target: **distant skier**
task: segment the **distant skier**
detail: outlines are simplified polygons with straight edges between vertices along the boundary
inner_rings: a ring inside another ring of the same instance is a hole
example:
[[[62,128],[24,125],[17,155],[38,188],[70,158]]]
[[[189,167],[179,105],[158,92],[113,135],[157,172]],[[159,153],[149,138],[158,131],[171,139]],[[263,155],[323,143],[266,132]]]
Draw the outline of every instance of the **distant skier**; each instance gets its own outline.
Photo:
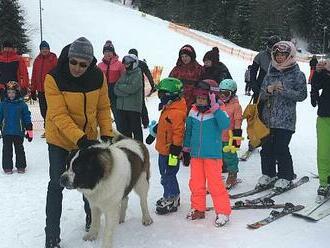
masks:
[[[316,55],[313,55],[313,56],[309,63],[310,67],[310,73],[308,81],[309,85],[310,84],[314,73],[316,69],[316,64],[317,66],[318,62]]]
[[[319,176],[319,182],[320,184],[317,193],[319,198],[321,198],[329,195],[330,191],[330,144],[329,140],[330,134],[330,60],[326,60],[326,61],[318,63],[316,66],[316,70],[312,78],[311,83],[312,87],[311,92],[311,103],[314,108],[318,105],[318,109],[317,114],[318,114],[316,128],[317,126],[317,164]],[[321,95],[318,94],[321,89],[322,91]]]
[[[245,89],[245,95],[250,96],[251,94],[250,95],[251,87],[251,73],[252,65],[249,65],[246,71],[244,76],[244,80],[246,84]]]

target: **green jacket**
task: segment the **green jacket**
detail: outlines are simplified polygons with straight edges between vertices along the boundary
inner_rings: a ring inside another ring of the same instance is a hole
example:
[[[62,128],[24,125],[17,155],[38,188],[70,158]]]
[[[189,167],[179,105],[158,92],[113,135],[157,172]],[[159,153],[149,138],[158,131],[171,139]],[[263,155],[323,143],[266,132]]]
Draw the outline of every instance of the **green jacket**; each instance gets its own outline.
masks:
[[[139,112],[142,112],[142,100],[143,95],[142,92],[143,88],[142,79],[142,75],[141,71],[139,67],[132,70],[127,71],[122,75],[115,85],[114,92],[117,97],[116,104],[117,109],[120,110]]]

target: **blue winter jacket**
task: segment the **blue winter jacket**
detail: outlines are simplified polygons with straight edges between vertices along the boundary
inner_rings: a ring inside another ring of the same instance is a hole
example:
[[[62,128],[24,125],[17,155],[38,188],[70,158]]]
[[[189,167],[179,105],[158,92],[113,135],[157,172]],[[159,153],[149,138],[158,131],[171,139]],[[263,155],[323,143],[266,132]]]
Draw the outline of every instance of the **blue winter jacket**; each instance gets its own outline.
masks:
[[[295,64],[294,66],[283,71],[278,71],[275,67],[271,67],[262,84],[260,94],[260,101],[264,103],[261,114],[261,118],[266,125],[270,128],[276,128],[295,131],[296,117],[296,103],[305,100],[307,96],[307,87],[305,75],[300,70],[298,64]],[[275,92],[272,94],[267,93],[267,86],[281,82],[284,88],[282,92]]]
[[[190,148],[191,157],[198,158],[205,158],[222,159],[222,130],[229,128],[230,120],[227,114],[220,109],[216,110],[213,114],[209,111],[202,113],[198,112],[198,111],[194,105],[190,111],[186,121],[186,128],[184,142],[184,147]]]
[[[7,99],[0,103],[0,121],[1,125],[2,135],[15,135],[24,136],[26,128],[32,129],[31,118],[31,114],[26,103],[22,99],[18,99],[12,100]]]

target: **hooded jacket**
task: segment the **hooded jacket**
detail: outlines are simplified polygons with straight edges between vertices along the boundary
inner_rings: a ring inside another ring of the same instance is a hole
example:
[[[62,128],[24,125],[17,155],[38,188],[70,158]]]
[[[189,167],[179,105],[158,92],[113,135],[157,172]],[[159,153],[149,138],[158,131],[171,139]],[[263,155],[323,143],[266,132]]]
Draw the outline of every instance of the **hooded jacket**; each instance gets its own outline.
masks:
[[[62,51],[55,69],[46,75],[45,84],[45,94],[48,106],[46,118],[46,137],[47,143],[53,144],[70,151],[77,148],[77,141],[86,134],[88,139],[97,139],[98,135],[98,128],[99,126],[101,136],[113,136],[111,123],[110,106],[108,95],[107,81],[103,73],[96,65],[95,57],[92,62],[83,75],[77,78],[73,77],[69,70],[69,65],[68,52],[70,45],[67,45]]]

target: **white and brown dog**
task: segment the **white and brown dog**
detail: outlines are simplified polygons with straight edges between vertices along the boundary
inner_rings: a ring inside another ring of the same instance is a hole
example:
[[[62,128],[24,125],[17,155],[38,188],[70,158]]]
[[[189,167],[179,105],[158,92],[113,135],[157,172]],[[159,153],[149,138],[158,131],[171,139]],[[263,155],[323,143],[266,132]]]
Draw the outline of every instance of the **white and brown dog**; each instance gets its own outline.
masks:
[[[84,194],[90,204],[92,216],[92,221],[90,231],[82,238],[85,240],[95,240],[98,235],[100,227],[100,220],[101,214],[105,214],[105,224],[104,235],[102,243],[102,248],[108,248],[112,247],[112,237],[114,228],[117,224],[125,221],[125,217],[128,200],[128,195],[133,188],[140,198],[140,204],[142,212],[142,225],[150,225],[153,221],[149,213],[147,202],[147,198],[149,186],[150,168],[150,162],[148,150],[141,142],[121,136],[116,136],[112,145],[105,143],[97,144],[85,149],[72,152],[69,157],[66,172],[61,175],[61,184],[68,189],[76,189]]]

